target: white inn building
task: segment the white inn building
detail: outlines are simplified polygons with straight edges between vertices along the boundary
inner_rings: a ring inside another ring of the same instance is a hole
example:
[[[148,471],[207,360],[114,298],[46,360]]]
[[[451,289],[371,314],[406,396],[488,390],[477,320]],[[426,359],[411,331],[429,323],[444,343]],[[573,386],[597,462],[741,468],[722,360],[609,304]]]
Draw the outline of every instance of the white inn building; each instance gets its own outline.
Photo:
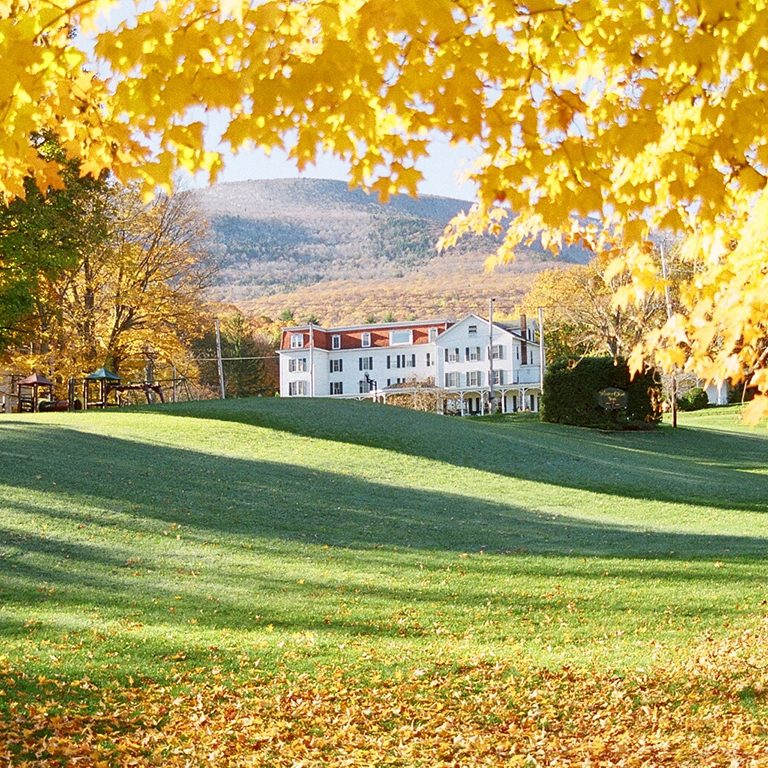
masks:
[[[491,395],[505,414],[520,410],[538,411],[543,369],[542,351],[539,341],[538,325],[522,316],[516,324],[494,323],[471,313],[459,321],[431,320],[326,328],[311,324],[283,329],[280,350],[280,394],[284,397],[372,398],[383,402],[395,395],[431,388],[442,391],[450,411],[463,414],[479,414],[488,410]]]

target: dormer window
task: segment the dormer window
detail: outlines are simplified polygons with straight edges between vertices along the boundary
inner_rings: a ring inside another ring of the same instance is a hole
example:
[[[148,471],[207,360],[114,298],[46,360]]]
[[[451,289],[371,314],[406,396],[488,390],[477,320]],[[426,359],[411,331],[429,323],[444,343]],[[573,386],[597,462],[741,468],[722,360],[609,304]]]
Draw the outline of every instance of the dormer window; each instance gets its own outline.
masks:
[[[431,343],[436,341],[438,334],[438,328],[430,328],[429,331],[429,342]]]
[[[394,330],[390,331],[389,337],[390,346],[412,344],[412,331],[410,330]]]
[[[333,350],[337,350],[341,349],[341,337],[338,333],[331,336],[331,345]]]
[[[292,349],[303,348],[304,344],[304,335],[301,333],[295,333],[291,334],[290,341],[290,345]]]
[[[371,347],[371,336],[370,332],[363,332],[361,336],[361,347]]]

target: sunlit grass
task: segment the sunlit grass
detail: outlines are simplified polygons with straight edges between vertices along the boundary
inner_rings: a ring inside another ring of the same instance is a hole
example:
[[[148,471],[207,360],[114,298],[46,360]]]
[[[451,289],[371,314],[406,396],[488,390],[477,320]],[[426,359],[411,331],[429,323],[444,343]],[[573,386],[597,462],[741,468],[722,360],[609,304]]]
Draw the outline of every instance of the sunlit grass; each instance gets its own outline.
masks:
[[[340,668],[358,676],[481,661],[613,669],[661,664],[694,651],[698,643],[751,626],[766,613],[768,435],[738,426],[733,408],[682,416],[680,429],[638,434],[609,434],[540,424],[530,419],[460,420],[362,404],[258,399],[220,403],[189,404],[142,412],[96,412],[3,418],[0,424],[0,654],[31,673],[106,681],[131,678],[172,681],[180,672],[206,676],[213,667],[244,675]]]

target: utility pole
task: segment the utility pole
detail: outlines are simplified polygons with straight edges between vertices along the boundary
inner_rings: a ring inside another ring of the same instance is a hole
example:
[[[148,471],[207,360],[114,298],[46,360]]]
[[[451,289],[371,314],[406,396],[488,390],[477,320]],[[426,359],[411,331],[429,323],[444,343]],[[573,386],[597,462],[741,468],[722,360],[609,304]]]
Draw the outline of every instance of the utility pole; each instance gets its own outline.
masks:
[[[489,317],[488,322],[489,338],[488,351],[489,373],[489,413],[494,413],[495,407],[494,371],[493,364],[493,313],[495,298],[491,297],[489,300]]]
[[[310,363],[309,365],[310,375],[310,397],[315,397],[315,382],[314,359],[314,326],[310,321],[309,326]]]
[[[539,359],[540,373],[540,396],[543,396],[544,392],[545,355],[544,330],[544,314],[543,307],[539,306],[538,309],[539,337],[540,351]]]
[[[662,271],[662,275],[665,282],[665,298],[667,319],[671,319],[672,310],[668,278],[668,272],[666,258],[663,244],[659,244]],[[671,401],[672,424],[673,428],[677,428],[677,388],[676,369],[673,368],[671,376],[672,376],[671,385],[672,391],[671,395],[672,403]]]
[[[221,346],[220,323],[218,318],[216,318],[215,323],[216,345],[218,374],[220,386],[220,399],[225,400],[225,385],[223,367]]]

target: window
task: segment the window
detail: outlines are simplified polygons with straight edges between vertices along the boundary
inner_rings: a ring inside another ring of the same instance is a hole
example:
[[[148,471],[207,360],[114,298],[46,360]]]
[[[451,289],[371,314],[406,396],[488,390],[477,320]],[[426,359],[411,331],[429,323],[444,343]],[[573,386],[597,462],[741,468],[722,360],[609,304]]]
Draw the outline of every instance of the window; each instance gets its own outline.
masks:
[[[459,348],[452,348],[450,349],[446,348],[445,353],[445,362],[460,362],[460,352]]]
[[[505,359],[504,348],[502,345],[494,345],[492,348],[492,359],[497,360]]]
[[[337,334],[333,334],[331,338],[331,345],[333,350],[341,349],[341,336]]]
[[[410,357],[407,356],[406,366],[404,367],[416,367],[416,357],[415,353],[414,353],[409,356]]]
[[[477,335],[477,331],[478,329],[477,325],[473,324],[468,326],[468,334],[471,335]]]
[[[504,385],[504,370],[493,370],[493,381],[494,385]]]
[[[373,390],[374,386],[374,382],[370,379],[365,380],[359,380],[359,393],[363,394],[368,393]]]
[[[288,392],[289,396],[307,396],[307,381],[296,381],[289,383],[289,390]]]
[[[431,343],[436,341],[438,333],[439,328],[430,328],[428,333],[429,335],[429,342]]]
[[[467,347],[465,350],[465,361],[478,361],[482,359],[481,348],[479,347]]]
[[[431,353],[427,352],[426,355],[426,366],[429,367],[433,364],[432,357]]]
[[[330,373],[339,372],[343,372],[343,359],[330,359]]]
[[[445,387],[460,387],[460,374],[457,372],[445,373]]]
[[[392,330],[389,335],[390,345],[395,345],[412,344],[412,330]]]
[[[372,355],[367,357],[359,357],[359,371],[368,370],[373,370],[373,359]]]
[[[291,358],[288,362],[288,372],[307,372],[307,358]]]
[[[343,394],[343,382],[330,382],[330,395],[339,395]]]
[[[482,371],[470,371],[466,373],[467,381],[467,386],[482,386],[483,382],[483,375]]]
[[[371,347],[371,336],[370,332],[363,332],[361,338],[361,347]]]
[[[295,333],[291,334],[290,345],[292,349],[303,348],[304,344],[304,337],[303,333]]]

